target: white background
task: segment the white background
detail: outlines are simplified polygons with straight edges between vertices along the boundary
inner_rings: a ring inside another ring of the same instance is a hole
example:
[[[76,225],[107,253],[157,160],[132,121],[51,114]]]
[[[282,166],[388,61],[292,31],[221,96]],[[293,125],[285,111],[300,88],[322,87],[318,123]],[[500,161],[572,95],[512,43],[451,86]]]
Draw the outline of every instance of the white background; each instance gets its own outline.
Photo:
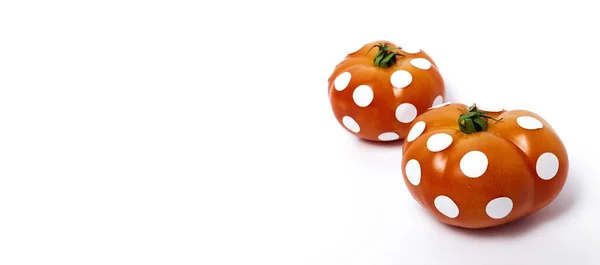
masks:
[[[520,264],[597,264],[600,257],[598,141],[598,107],[600,44],[597,34],[600,17],[594,1],[339,1],[297,2],[259,1],[7,1],[0,2],[0,264],[198,264],[325,265],[448,264],[455,265]],[[522,108],[537,112],[553,125],[568,148],[571,170],[564,190],[552,204],[536,214],[506,226],[480,231],[451,228],[432,219],[410,196],[402,180],[400,168],[401,144],[371,144],[358,140],[337,125],[327,99],[327,80],[334,67],[344,56],[368,42],[382,39],[418,46],[431,55],[445,78],[450,101],[500,105],[507,109]]]

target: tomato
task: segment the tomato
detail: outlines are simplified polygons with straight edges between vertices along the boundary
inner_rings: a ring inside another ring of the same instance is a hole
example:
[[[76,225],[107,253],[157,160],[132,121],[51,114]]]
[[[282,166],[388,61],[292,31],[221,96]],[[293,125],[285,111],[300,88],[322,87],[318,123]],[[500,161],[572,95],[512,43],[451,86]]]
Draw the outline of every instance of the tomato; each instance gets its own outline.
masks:
[[[468,228],[481,228],[495,226],[510,222],[538,211],[554,200],[565,184],[569,166],[567,152],[561,140],[550,124],[537,114],[526,110],[494,110],[486,111],[474,105],[468,107],[463,104],[448,104],[430,110],[419,116],[412,124],[403,146],[402,171],[405,183],[413,198],[431,214],[440,221],[450,225]]]
[[[445,92],[444,82],[435,63],[424,51],[404,49],[388,41],[376,41],[365,45],[358,51],[348,54],[342,62],[337,65],[328,80],[328,90],[330,103],[334,114],[338,122],[349,132],[363,139],[374,141],[392,141],[405,138],[411,122],[419,115],[433,105],[437,105],[443,103]]]

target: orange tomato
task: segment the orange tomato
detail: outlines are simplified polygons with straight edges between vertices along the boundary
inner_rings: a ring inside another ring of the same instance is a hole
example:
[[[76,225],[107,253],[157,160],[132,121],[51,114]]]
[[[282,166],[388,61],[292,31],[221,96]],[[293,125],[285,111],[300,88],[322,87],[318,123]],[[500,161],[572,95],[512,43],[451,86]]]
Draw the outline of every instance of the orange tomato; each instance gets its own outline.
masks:
[[[404,49],[388,41],[377,41],[365,45],[357,51],[347,55],[345,59],[337,65],[328,80],[328,91],[332,110],[338,122],[349,132],[363,139],[374,141],[393,141],[406,137],[410,123],[419,115],[433,105],[437,105],[443,103],[445,92],[444,82],[435,63],[424,51]]]
[[[567,152],[560,138],[547,121],[535,113],[524,110],[492,110],[488,112],[473,105],[469,107],[463,104],[448,104],[430,110],[418,117],[411,125],[410,131],[404,142],[402,164],[402,171],[406,185],[412,196],[437,219],[446,224],[468,228],[481,228],[501,225],[538,211],[553,201],[562,189],[566,181],[569,165]]]

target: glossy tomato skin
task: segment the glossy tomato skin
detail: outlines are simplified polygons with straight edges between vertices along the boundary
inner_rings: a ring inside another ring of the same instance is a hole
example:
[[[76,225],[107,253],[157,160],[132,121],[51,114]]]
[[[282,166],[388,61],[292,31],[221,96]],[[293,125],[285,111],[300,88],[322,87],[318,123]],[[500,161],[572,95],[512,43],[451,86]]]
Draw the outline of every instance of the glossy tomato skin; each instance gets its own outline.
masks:
[[[399,47],[388,41],[376,41],[365,45],[360,49],[347,55],[345,59],[336,66],[328,81],[328,91],[330,103],[335,117],[341,126],[351,133],[363,139],[374,141],[391,141],[404,138],[407,134],[410,123],[417,116],[433,105],[441,104],[445,95],[444,81],[434,61],[422,50],[395,50],[405,56],[398,56],[396,64],[388,68],[377,67],[372,63],[377,51],[377,47],[366,53],[370,48],[377,44],[384,43],[394,47]]]
[[[412,196],[438,220],[450,225],[468,228],[482,228],[502,225],[533,213],[545,207],[557,197],[566,182],[569,166],[567,151],[561,140],[550,124],[537,114],[524,110],[488,112],[488,116],[502,120],[496,122],[490,119],[488,131],[466,134],[459,129],[458,118],[468,106],[461,104],[449,104],[426,112],[417,118],[411,125],[411,130],[404,142],[402,164],[402,171],[406,185]]]

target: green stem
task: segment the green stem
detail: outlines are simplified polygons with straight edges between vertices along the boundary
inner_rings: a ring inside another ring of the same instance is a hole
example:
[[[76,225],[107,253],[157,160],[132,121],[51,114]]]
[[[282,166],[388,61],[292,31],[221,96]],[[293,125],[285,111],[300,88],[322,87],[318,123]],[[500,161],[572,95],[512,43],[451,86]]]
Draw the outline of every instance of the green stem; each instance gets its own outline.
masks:
[[[378,67],[385,68],[391,67],[395,64],[397,60],[397,56],[404,56],[404,55],[397,52],[394,52],[390,50],[400,49],[398,48],[391,47],[387,44],[383,43],[379,43],[379,44],[373,46],[367,51],[367,55],[373,48],[377,47],[378,51],[373,60],[373,64]]]
[[[468,108],[466,113],[461,114],[458,119],[458,124],[461,131],[467,134],[470,134],[483,131],[487,131],[488,127],[488,119],[491,119],[495,121],[501,121],[502,119],[495,119],[491,117],[486,115],[486,113],[482,111],[477,108],[476,104],[474,104]]]

